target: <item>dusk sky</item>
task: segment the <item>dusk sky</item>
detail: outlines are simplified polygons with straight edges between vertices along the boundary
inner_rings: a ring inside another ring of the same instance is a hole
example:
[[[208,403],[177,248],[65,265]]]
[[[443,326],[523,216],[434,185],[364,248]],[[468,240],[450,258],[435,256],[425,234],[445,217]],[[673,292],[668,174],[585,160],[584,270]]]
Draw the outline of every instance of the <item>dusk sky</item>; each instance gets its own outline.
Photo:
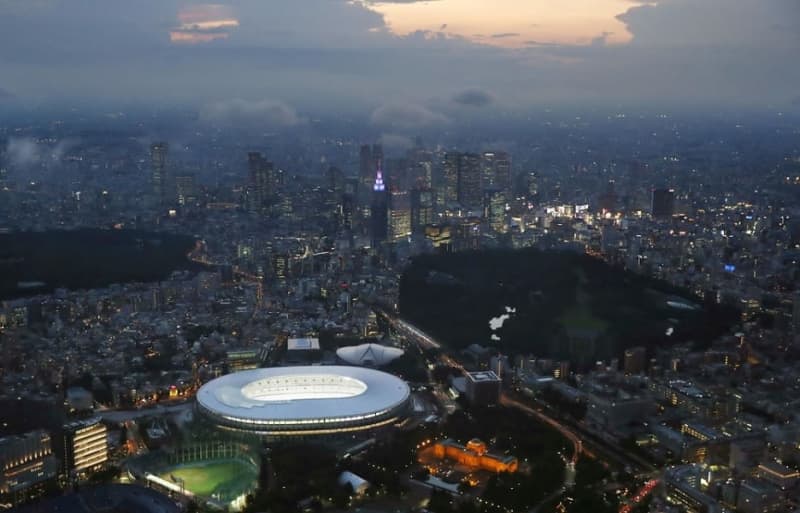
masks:
[[[398,0],[233,0],[216,4],[178,0],[0,0],[0,102],[30,104],[63,99],[125,100],[195,105],[208,118],[252,112],[275,117],[276,123],[296,123],[298,112],[349,111],[371,112],[376,124],[385,116],[413,124],[435,124],[457,110],[483,111],[566,104],[639,105],[789,106],[800,97],[800,2],[793,0]]]

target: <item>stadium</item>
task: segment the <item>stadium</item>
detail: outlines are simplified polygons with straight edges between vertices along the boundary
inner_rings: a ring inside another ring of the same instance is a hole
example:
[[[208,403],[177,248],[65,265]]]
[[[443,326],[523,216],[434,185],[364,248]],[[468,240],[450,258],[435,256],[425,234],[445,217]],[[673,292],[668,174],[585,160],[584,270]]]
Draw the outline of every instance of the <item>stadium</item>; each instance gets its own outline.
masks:
[[[233,373],[208,382],[197,392],[197,407],[199,412],[219,427],[271,437],[321,435],[346,433],[377,428],[395,423],[402,419],[409,405],[410,391],[408,385],[401,379],[389,374],[369,368],[342,366],[302,366],[264,368]]]

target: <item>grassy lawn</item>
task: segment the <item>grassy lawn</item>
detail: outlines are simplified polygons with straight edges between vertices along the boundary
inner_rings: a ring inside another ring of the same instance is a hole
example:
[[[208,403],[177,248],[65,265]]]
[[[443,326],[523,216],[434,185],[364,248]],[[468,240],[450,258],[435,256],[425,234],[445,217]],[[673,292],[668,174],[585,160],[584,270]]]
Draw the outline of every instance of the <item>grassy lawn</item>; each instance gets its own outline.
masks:
[[[256,470],[241,462],[231,460],[218,462],[191,464],[180,467],[159,476],[165,480],[172,481],[171,475],[184,481],[186,489],[198,495],[209,496],[219,488],[231,483],[242,481],[252,481],[255,477]]]

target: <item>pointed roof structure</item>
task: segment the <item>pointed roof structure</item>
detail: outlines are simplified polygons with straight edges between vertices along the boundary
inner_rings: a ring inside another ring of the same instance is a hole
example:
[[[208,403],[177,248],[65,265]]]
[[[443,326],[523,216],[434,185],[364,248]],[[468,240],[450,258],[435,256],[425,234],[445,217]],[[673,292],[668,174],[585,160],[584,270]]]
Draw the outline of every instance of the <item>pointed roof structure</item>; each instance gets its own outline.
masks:
[[[404,350],[399,348],[391,347],[373,343],[368,343],[359,345],[342,347],[337,350],[337,356],[349,364],[354,365],[369,366],[378,367],[386,365],[404,354]]]

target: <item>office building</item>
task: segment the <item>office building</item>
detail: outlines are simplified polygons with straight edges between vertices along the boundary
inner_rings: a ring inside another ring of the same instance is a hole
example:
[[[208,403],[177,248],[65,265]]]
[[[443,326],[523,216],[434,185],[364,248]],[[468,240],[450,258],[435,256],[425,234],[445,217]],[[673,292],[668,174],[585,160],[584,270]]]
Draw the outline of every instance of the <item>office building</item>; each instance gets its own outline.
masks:
[[[512,187],[511,160],[509,156],[506,152],[484,152],[481,156],[481,170],[482,188],[487,189],[494,188],[499,190],[506,194],[510,194]]]
[[[647,361],[646,356],[646,349],[640,346],[626,349],[624,355],[624,370],[625,374],[639,374],[644,372]]]
[[[467,372],[465,376],[466,378],[466,395],[469,401],[475,405],[492,405],[498,402],[501,390],[501,380],[493,371],[481,371],[477,372]]]
[[[249,152],[248,157],[249,184],[252,194],[252,198],[248,206],[251,213],[265,213],[269,208],[275,188],[275,175],[273,163],[265,159],[261,153],[257,152]]]
[[[488,224],[493,231],[497,233],[506,233],[508,230],[508,225],[506,219],[506,194],[502,190],[495,188],[484,190],[484,216]]]
[[[618,198],[616,192],[616,184],[614,180],[608,180],[605,192],[598,197],[598,207],[599,211],[612,212],[616,211]]]
[[[80,479],[92,473],[103,469],[108,459],[107,427],[97,418],[84,420],[70,423],[64,426],[64,468],[67,475],[74,478]]]
[[[51,437],[46,431],[37,430],[20,435],[0,438],[0,497],[13,504],[17,504],[36,494],[43,484],[56,478],[58,470],[58,465],[52,449]]]
[[[195,174],[181,174],[175,176],[175,186],[176,198],[178,205],[185,206],[190,206],[197,203],[197,196],[195,178]]]
[[[753,479],[748,479],[740,484],[738,492],[736,508],[740,513],[773,513],[789,511],[781,491],[773,486],[761,480]]]
[[[151,183],[153,190],[153,194],[158,201],[163,203],[167,200],[168,166],[168,159],[169,145],[165,142],[158,142],[152,144],[150,148],[151,166]]]
[[[393,189],[390,195],[390,206],[388,214],[388,231],[389,240],[393,242],[398,242],[408,238],[411,234],[411,203],[408,191]]]
[[[424,227],[434,223],[434,195],[432,190],[428,188],[416,188],[411,190],[410,196],[411,198],[411,228],[413,233],[423,233]]]
[[[794,489],[797,485],[800,478],[800,472],[799,472],[773,460],[769,460],[760,464],[756,470],[756,475],[765,481],[785,491],[786,490]]]
[[[652,191],[651,214],[653,218],[667,218],[672,217],[674,213],[675,195],[674,190],[670,189],[655,189]]]
[[[464,153],[459,156],[458,163],[458,179],[457,183],[458,191],[458,201],[463,207],[471,210],[480,209],[482,205],[482,193],[480,159],[479,155],[471,153]]]
[[[458,181],[460,153],[447,153],[444,159],[442,171],[442,183],[439,185],[442,190],[442,200],[445,206],[458,202]]]

